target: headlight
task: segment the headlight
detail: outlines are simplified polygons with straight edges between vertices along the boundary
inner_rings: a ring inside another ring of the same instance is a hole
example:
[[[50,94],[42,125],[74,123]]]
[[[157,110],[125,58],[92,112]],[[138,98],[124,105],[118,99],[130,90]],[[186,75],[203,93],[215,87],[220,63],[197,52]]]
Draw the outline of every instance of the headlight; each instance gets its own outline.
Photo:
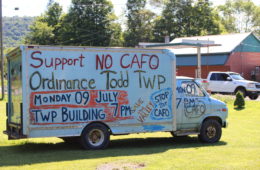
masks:
[[[256,87],[254,83],[250,83],[246,86],[249,88],[255,88]]]

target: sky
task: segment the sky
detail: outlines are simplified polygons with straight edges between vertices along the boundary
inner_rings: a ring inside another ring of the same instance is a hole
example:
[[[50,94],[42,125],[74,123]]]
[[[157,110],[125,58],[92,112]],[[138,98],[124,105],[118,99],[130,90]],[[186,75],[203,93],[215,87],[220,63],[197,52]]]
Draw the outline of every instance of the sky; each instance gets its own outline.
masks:
[[[38,16],[42,14],[46,9],[47,4],[49,0],[2,0],[3,12],[3,16]],[[122,15],[125,8],[125,4],[127,0],[112,0],[113,6],[114,4],[114,9],[117,16]],[[71,0],[54,0],[63,6],[64,13],[68,10]],[[214,5],[218,5],[226,3],[225,2],[225,0],[210,0],[212,1]],[[260,0],[253,0],[253,1],[256,5],[260,5]],[[15,10],[15,8],[19,8],[19,10]]]

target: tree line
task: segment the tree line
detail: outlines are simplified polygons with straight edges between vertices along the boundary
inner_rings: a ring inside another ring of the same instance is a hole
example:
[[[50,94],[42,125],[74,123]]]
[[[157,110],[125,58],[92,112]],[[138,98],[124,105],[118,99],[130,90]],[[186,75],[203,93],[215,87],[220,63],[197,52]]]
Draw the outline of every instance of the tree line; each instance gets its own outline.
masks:
[[[5,48],[17,46],[17,45],[22,43],[24,39],[25,35],[26,35],[29,33],[30,29],[29,27],[33,22],[35,18],[33,17],[21,17],[16,16],[12,17],[3,17],[3,40],[4,46]]]
[[[255,5],[251,0],[227,0],[225,4],[217,7],[213,7],[212,3],[207,0],[128,0],[126,4],[126,9],[125,13],[126,23],[119,23],[117,17],[114,13],[114,7],[110,0],[72,0],[71,5],[67,13],[63,13],[61,5],[53,0],[49,0],[47,9],[41,16],[37,17],[30,27],[30,31],[24,39],[24,43],[30,44],[49,45],[62,45],[85,46],[119,46],[134,47],[140,42],[163,42],[165,36],[170,36],[171,39],[178,37],[224,34],[225,33],[236,33],[254,31],[260,35],[260,6]]]

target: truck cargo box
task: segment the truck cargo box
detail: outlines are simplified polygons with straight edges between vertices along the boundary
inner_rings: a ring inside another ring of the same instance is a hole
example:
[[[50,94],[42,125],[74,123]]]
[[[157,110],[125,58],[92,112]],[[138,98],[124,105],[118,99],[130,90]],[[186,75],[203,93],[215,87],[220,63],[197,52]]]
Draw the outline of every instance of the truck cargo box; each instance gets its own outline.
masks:
[[[9,138],[34,137],[46,137],[55,136],[59,137],[68,136],[80,136],[86,125],[92,122],[101,122],[110,127],[113,134],[121,134],[151,131],[171,131],[175,129],[174,121],[174,99],[172,91],[175,84],[175,58],[173,54],[166,50],[129,49],[121,48],[102,48],[68,47],[32,46],[21,46],[8,54],[9,76],[10,87],[9,85],[8,118],[9,126],[8,128]]]

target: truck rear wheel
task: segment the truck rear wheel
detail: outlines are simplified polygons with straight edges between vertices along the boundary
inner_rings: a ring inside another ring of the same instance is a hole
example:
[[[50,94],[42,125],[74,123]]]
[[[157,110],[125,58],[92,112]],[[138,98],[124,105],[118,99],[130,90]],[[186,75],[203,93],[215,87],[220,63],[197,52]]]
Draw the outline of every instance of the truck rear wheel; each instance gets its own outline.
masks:
[[[107,127],[102,124],[95,123],[88,126],[84,129],[82,133],[80,142],[84,149],[92,149],[94,150],[99,149],[103,149],[107,147],[109,143],[110,139],[110,134]]]
[[[200,133],[198,136],[198,137],[201,142],[212,143],[218,142],[221,137],[222,133],[222,131],[221,126],[219,122],[213,119],[209,119],[204,122],[203,123],[201,128]]]

